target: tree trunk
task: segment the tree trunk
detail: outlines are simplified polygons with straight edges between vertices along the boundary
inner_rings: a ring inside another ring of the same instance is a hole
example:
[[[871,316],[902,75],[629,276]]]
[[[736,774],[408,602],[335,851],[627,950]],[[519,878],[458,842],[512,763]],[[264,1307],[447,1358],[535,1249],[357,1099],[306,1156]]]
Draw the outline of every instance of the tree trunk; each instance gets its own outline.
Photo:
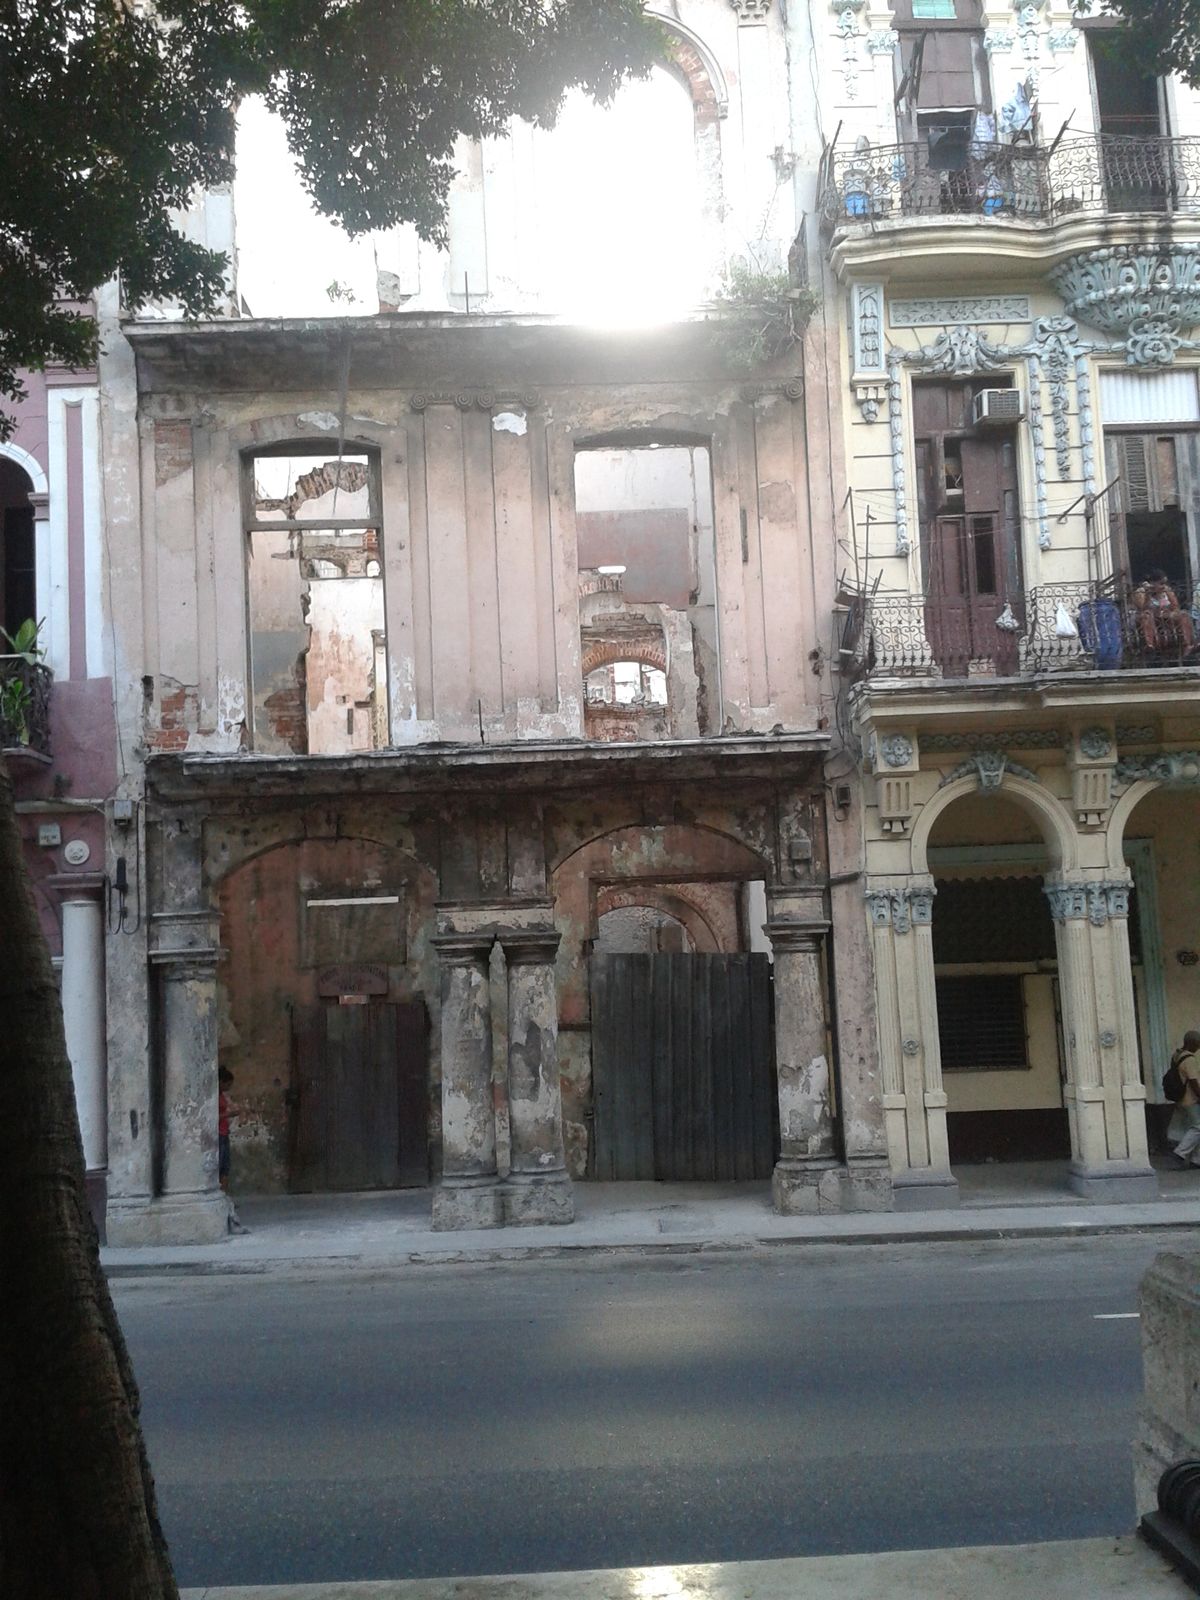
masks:
[[[84,1162],[57,988],[26,873],[10,778],[0,757],[0,878],[6,904],[0,918],[0,1277],[4,1300],[0,1323],[0,1593],[8,1600],[178,1600],[138,1420],[139,1396],[99,1259],[98,1240],[86,1196]]]

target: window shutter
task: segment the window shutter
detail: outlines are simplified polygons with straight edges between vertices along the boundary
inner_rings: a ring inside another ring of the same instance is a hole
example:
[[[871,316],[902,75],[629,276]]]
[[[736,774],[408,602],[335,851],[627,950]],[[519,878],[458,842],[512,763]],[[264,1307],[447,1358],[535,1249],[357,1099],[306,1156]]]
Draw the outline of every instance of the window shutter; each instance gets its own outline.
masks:
[[[1118,441],[1121,482],[1121,501],[1126,512],[1155,511],[1150,458],[1147,435],[1121,435]]]

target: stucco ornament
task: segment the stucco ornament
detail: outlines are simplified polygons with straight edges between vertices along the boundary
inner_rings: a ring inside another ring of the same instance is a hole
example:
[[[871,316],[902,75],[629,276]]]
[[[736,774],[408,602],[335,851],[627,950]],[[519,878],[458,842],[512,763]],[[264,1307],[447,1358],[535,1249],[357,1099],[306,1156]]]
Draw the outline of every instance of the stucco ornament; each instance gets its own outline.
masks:
[[[989,27],[986,31],[984,37],[984,46],[989,56],[1001,52],[1011,50],[1015,40],[1013,29],[1002,27]]]
[[[1047,35],[1047,43],[1052,54],[1070,53],[1074,50],[1079,36],[1079,30],[1071,24],[1057,28],[1052,28]]]
[[[1003,324],[1029,321],[1031,314],[1030,298],[1024,295],[991,294],[987,295],[937,298],[929,297],[890,300],[889,319],[893,327],[943,326],[947,324]]]
[[[736,14],[740,23],[764,22],[771,9],[772,0],[729,0],[729,4]]]
[[[1172,363],[1180,347],[1194,348],[1187,336],[1200,322],[1200,244],[1174,243],[1167,245],[1123,245],[1084,252],[1067,259],[1050,274],[1069,314],[1125,342],[1127,362],[1136,366],[1161,367]]]
[[[1110,754],[1112,749],[1112,742],[1107,730],[1102,727],[1089,727],[1081,731],[1078,742],[1080,751],[1088,760],[1102,760]]]
[[[902,1043],[902,1051],[905,1056],[914,1057],[920,1053],[920,1046],[918,1041],[911,1037],[906,1037]]]
[[[832,0],[832,7],[837,17],[837,28],[842,40],[842,57],[841,66],[846,94],[849,99],[857,98],[859,62],[858,42],[859,32],[857,13],[863,8],[864,0]]]
[[[910,764],[914,754],[912,741],[904,734],[891,734],[882,739],[879,747],[884,761],[889,767],[896,768]]]
[[[982,793],[999,791],[1006,773],[1033,782],[1038,782],[1036,773],[1009,758],[1006,752],[998,750],[980,750],[954,768],[941,779],[939,788],[945,787],[963,777],[974,776]]]
[[[1170,786],[1187,787],[1200,787],[1200,752],[1191,751],[1152,755],[1127,756],[1118,761],[1115,771],[1116,786],[1124,787],[1141,779],[1150,779]]]
[[[872,923],[875,927],[891,927],[897,935],[906,935],[914,926],[930,926],[932,921],[932,907],[936,889],[931,884],[908,887],[866,890],[866,898]]]
[[[1088,920],[1094,927],[1102,927],[1111,919],[1119,919],[1128,917],[1130,884],[1121,880],[1101,880],[1084,883],[1046,883],[1044,888],[1053,919],[1057,922]]]
[[[1049,388],[1057,470],[1061,478],[1068,478],[1071,472],[1068,403],[1069,384],[1075,375],[1076,361],[1084,359],[1078,349],[1077,323],[1070,317],[1039,318],[1034,325],[1034,345]]]
[[[1130,365],[1150,367],[1166,366],[1174,361],[1175,355],[1184,342],[1177,329],[1177,324],[1168,318],[1145,318],[1131,325],[1126,343],[1126,362]]]
[[[899,41],[899,35],[896,30],[889,28],[872,30],[867,36],[867,49],[873,55],[892,55]]]

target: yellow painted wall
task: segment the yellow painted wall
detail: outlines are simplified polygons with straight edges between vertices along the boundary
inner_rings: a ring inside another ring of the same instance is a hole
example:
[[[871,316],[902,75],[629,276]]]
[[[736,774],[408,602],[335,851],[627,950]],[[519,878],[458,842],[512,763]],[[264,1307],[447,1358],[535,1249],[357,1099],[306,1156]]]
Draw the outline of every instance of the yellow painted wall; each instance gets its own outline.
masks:
[[[1154,845],[1159,920],[1169,1032],[1174,1045],[1188,1029],[1200,1029],[1200,966],[1185,966],[1178,961],[1179,951],[1200,951],[1200,794],[1159,790],[1147,796],[1135,809],[1126,828],[1126,840],[1151,839]],[[1160,1075],[1164,1064],[1155,1064]]]
[[[1053,992],[1054,975],[1040,972],[1024,975],[1023,984],[1030,1069],[1022,1071],[945,1072],[944,1081],[949,1113],[1058,1107],[1062,1104]],[[939,972],[996,970],[992,968],[938,968]],[[981,1056],[986,1052],[986,1038],[980,1038]]]

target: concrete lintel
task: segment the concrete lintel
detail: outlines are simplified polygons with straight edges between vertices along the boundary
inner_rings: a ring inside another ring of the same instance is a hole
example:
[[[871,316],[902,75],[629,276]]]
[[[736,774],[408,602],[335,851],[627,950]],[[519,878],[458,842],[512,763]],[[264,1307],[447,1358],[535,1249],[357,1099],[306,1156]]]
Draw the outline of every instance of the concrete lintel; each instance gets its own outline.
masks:
[[[471,790],[495,796],[497,785],[547,790],[593,789],[599,783],[625,784],[631,781],[750,781],[762,777],[785,777],[801,786],[819,781],[820,764],[831,743],[827,732],[797,732],[775,736],[746,734],[723,737],[619,743],[581,740],[526,741],[493,746],[434,744],[333,756],[203,755],[160,754],[147,760],[148,787],[161,800],[257,799],[267,797],[310,799],[327,794],[343,800],[360,794],[461,794]],[[809,770],[797,772],[797,760],[811,763]]]

